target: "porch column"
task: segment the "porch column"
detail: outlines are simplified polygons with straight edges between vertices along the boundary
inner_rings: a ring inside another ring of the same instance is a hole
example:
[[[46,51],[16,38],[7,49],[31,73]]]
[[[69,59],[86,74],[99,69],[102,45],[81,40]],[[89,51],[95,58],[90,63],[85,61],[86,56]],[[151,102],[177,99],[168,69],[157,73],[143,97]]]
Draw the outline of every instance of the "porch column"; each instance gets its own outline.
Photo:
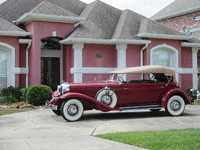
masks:
[[[32,44],[31,48],[29,52],[29,86],[36,85],[40,85],[41,83],[41,52],[40,39],[38,38],[33,38],[32,40]]]
[[[126,67],[126,54],[127,44],[118,44],[116,45],[117,53],[117,66],[118,70],[121,69],[125,69]],[[126,80],[126,75],[125,76],[124,74],[123,79]]]
[[[192,50],[192,54],[193,66],[194,73],[193,71],[193,89],[198,89],[198,73],[197,58],[198,48],[194,48],[193,46]]]
[[[74,83],[82,83],[82,72],[80,72],[80,70],[82,67],[82,49],[84,48],[84,44],[82,43],[75,43],[74,45],[73,43],[74,55]]]

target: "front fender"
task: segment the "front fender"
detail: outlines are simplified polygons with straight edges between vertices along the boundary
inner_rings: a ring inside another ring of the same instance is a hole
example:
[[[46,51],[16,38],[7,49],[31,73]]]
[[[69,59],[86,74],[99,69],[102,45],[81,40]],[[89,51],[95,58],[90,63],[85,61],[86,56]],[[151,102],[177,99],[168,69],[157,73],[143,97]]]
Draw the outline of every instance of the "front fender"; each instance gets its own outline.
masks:
[[[119,111],[123,111],[122,110],[117,108],[113,108],[107,105],[106,105],[103,103],[99,101],[94,98],[91,97],[84,94],[73,92],[68,92],[70,93],[65,93],[65,94],[59,97],[59,99],[65,99],[74,98],[78,98],[88,102],[94,103],[96,107],[95,109],[101,110],[101,111],[105,112],[113,110]]]
[[[172,89],[166,92],[164,95],[162,99],[162,104],[161,104],[165,109],[167,107],[167,103],[169,98],[173,95],[177,95],[181,96],[184,100],[186,104],[192,104],[191,101],[192,101],[187,95],[185,92],[177,88],[173,88],[175,89]]]

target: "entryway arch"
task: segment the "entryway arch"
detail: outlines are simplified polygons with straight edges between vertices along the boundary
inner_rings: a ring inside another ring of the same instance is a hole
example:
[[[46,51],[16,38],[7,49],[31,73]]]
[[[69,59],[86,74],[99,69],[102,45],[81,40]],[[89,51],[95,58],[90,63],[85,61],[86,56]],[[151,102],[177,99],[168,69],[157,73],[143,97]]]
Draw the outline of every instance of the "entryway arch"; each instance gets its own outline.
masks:
[[[56,90],[58,84],[59,85],[63,79],[63,50],[62,46],[59,42],[61,38],[53,37],[46,37],[41,40],[41,84],[43,84],[47,85],[53,89],[54,90]]]

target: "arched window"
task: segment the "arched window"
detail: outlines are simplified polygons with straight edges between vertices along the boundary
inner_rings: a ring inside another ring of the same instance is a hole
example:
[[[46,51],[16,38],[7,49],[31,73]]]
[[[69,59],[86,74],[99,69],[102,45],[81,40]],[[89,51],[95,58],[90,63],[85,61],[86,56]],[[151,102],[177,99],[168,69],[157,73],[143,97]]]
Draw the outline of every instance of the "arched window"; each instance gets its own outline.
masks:
[[[8,75],[7,70],[8,70],[7,65],[7,52],[3,50],[0,49],[0,90],[6,87],[7,87],[7,75],[8,77],[7,73]]]
[[[61,46],[59,42],[60,40],[60,38],[48,37],[47,38],[43,38],[41,41],[41,49],[44,50],[61,50]]]
[[[162,50],[158,50],[160,49],[156,50],[153,52],[153,65],[159,65],[167,67],[170,67],[170,53],[166,51]]]
[[[178,69],[178,50],[171,46],[164,44],[163,45],[159,45],[154,47],[150,50],[150,56],[151,54],[150,60],[150,64],[153,65],[159,65],[163,66],[170,67],[177,69]]]

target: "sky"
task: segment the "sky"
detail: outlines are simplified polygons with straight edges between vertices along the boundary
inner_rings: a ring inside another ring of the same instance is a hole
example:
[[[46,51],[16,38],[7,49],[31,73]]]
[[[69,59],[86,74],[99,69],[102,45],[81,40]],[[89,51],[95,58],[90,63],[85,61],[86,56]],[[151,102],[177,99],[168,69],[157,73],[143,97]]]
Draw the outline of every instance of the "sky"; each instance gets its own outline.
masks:
[[[135,12],[145,16],[147,17],[151,17],[152,16],[159,11],[174,1],[175,0],[100,0],[112,6],[122,10],[129,9]],[[95,0],[80,0],[88,4],[89,3],[93,2]],[[0,0],[0,3],[4,2],[6,0]]]

